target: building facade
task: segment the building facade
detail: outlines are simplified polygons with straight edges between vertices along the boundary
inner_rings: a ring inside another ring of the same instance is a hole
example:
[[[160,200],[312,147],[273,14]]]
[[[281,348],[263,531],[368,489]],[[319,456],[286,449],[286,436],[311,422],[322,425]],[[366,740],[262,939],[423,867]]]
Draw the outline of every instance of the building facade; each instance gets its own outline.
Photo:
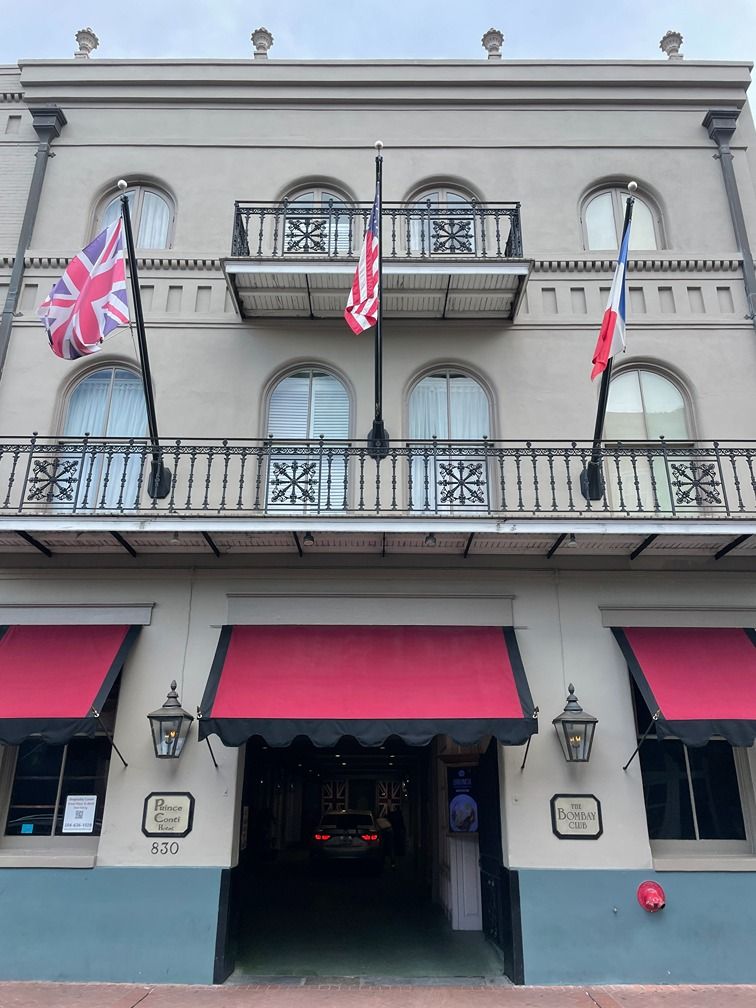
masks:
[[[0,387],[0,600],[5,687],[0,756],[0,976],[6,978],[220,983],[234,967],[237,881],[256,844],[283,851],[307,840],[307,809],[373,805],[373,812],[403,811],[428,889],[454,928],[484,932],[514,982],[756,982],[756,815],[752,630],[756,625],[756,426],[753,262],[747,242],[756,225],[754,125],[746,102],[750,65],[683,61],[288,61],[267,59],[264,44],[250,61],[31,60],[0,69],[0,302],[5,302]],[[121,328],[92,356],[65,362],[51,355],[36,309],[71,258],[118,215],[119,179],[127,181],[168,493],[150,495],[150,442],[134,332]],[[372,335],[354,336],[341,317],[373,199],[375,140],[383,146],[383,413],[391,444],[379,460],[365,443],[375,410]],[[616,362],[600,458],[604,490],[590,502],[579,481],[591,457],[597,390],[587,376],[614,266],[629,178],[638,182],[628,284],[628,351]],[[145,715],[161,703],[173,679],[194,722],[179,760],[156,760]],[[564,709],[570,683],[598,723],[589,762],[567,762],[549,721]],[[510,648],[511,718],[489,707],[485,640],[504,627]],[[450,767],[477,770],[480,831],[455,832],[448,817]],[[376,759],[371,777],[334,762],[338,739],[353,735]],[[148,798],[176,795],[177,827],[150,830]],[[97,677],[98,726],[72,695],[89,668]],[[667,905],[650,913],[637,890],[647,880],[663,887]],[[308,692],[308,674],[333,692],[326,711]],[[355,689],[360,662],[375,678]],[[563,823],[588,823],[578,839]]]

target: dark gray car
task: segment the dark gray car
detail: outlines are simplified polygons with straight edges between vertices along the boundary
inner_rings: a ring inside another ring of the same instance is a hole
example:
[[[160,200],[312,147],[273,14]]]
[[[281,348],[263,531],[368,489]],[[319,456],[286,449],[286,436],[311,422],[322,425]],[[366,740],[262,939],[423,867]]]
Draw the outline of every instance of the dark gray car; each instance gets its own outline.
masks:
[[[382,868],[384,856],[382,834],[372,813],[368,811],[358,810],[345,810],[338,812],[331,812],[324,814],[310,841],[311,861],[318,865],[340,862],[362,863],[379,873]]]

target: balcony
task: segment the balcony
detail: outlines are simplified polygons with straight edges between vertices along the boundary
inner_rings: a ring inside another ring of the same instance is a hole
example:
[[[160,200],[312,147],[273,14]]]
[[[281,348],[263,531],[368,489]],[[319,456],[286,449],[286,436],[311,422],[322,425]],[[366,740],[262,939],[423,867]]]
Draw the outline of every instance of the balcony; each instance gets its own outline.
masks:
[[[386,457],[377,463],[363,441],[176,440],[160,442],[160,456],[171,473],[169,492],[163,500],[150,498],[148,484],[154,448],[148,440],[51,439],[35,438],[0,441],[0,550],[50,553],[122,549],[134,556],[143,550],[162,552],[302,552],[317,539],[317,549],[338,552],[420,552],[430,545],[439,553],[526,553],[546,558],[574,544],[581,551],[634,557],[645,551],[677,556],[684,552],[713,557],[756,549],[756,442],[699,442],[682,445],[635,443],[608,445],[602,451],[605,490],[600,500],[586,501],[580,493],[580,477],[591,457],[590,442],[393,441]]]
[[[410,206],[383,203],[383,318],[473,319],[485,318],[508,322],[514,321],[530,270],[530,263],[523,258],[519,203],[469,204],[451,207],[423,204]],[[279,204],[236,202],[231,258],[222,261],[227,280],[241,318],[341,318],[373,205],[333,203],[318,206],[285,201]]]

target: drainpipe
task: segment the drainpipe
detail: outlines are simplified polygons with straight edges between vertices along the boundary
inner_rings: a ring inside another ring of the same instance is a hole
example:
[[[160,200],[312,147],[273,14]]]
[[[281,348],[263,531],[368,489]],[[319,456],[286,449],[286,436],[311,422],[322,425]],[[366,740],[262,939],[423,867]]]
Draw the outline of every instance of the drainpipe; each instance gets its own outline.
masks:
[[[735,131],[738,117],[741,112],[737,109],[710,110],[706,115],[702,124],[708,131],[709,137],[718,147],[718,154],[713,156],[720,160],[725,189],[738,248],[743,260],[743,275],[748,307],[748,316],[756,327],[756,274],[753,257],[751,252],[733,164],[734,157],[730,149],[729,143]]]
[[[39,139],[35,157],[35,165],[29,191],[8,291],[0,322],[0,377],[3,370],[7,354],[13,321],[18,304],[23,276],[25,255],[30,243],[35,223],[48,161],[52,155],[50,148],[53,140],[58,137],[67,121],[63,111],[57,106],[30,108],[33,121],[33,127]]]

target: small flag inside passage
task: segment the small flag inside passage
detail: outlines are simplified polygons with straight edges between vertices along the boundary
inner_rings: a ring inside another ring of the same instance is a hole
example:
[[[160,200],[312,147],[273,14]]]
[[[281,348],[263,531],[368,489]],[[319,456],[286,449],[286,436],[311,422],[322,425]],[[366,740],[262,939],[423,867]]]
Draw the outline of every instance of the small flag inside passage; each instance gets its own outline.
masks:
[[[70,262],[61,279],[54,285],[50,294],[40,306],[38,314],[46,328],[51,348],[56,355],[64,359],[73,360],[96,352],[105,338],[116,329],[128,325],[130,320],[127,300],[122,223],[120,218],[94,238],[92,242]]]
[[[368,225],[366,230],[362,249],[344,314],[346,322],[355,333],[363,332],[376,324],[378,316],[380,293],[378,224],[379,206],[379,196],[377,191]]]
[[[593,367],[591,374],[592,380],[605,371],[610,358],[625,350],[626,294],[626,280],[629,239],[631,221],[628,218],[622,238],[615,272],[607,304],[592,361]]]

